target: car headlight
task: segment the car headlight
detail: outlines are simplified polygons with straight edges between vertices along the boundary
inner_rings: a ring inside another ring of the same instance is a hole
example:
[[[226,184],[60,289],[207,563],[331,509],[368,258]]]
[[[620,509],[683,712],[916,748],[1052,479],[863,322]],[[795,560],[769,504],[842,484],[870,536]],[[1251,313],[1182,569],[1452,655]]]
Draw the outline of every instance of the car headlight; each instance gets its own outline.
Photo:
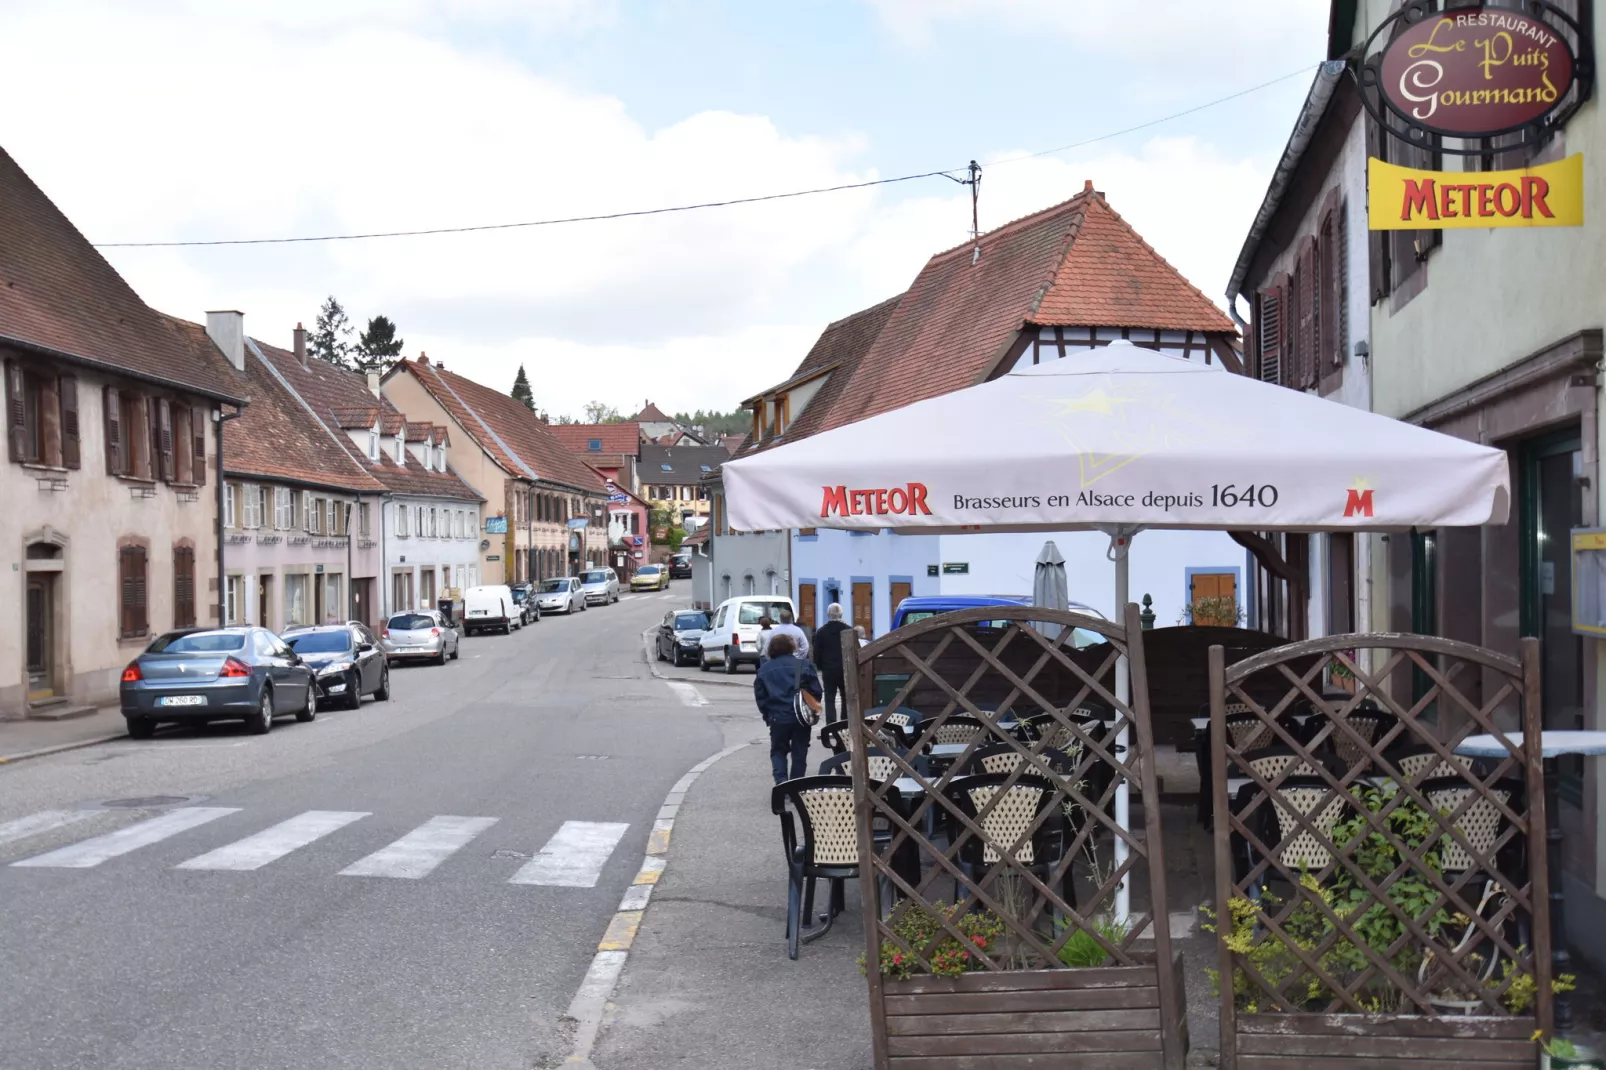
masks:
[[[337,661],[329,664],[318,670],[317,675],[322,676],[335,675],[348,671],[353,667],[353,663],[349,661]]]

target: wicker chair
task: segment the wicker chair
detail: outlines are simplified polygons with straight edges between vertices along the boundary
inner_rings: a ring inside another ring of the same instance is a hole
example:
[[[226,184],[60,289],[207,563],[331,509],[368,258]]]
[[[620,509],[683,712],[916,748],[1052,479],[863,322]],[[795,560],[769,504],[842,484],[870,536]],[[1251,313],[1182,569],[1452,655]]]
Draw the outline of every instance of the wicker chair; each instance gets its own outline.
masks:
[[[826,776],[802,777],[775,786],[772,793],[772,810],[780,819],[788,872],[788,898],[786,932],[789,959],[797,959],[800,943],[811,942],[826,934],[843,908],[845,879],[860,877],[858,833],[854,815],[854,792],[851,776]],[[800,929],[811,928],[815,885],[820,878],[831,883],[830,906],[823,918],[824,926],[803,936]],[[793,818],[802,823],[801,837]]]
[[[897,779],[901,774],[889,751],[878,747],[868,748],[866,756],[869,778],[874,781],[883,781]],[[844,752],[830,757],[821,762],[819,769],[819,775],[831,775],[850,776],[851,753]],[[899,755],[909,762],[909,757],[900,750]]]
[[[1044,809],[1053,807],[1060,794],[1048,779],[1023,773],[1007,788],[1003,785],[1012,773],[978,773],[950,784],[945,792],[966,817],[980,825],[986,839],[979,838],[950,816],[950,836],[953,841],[968,834],[959,851],[959,863],[972,872],[1001,863],[1004,851],[1013,850],[1014,863],[1036,872],[1047,872],[1056,864],[1064,843],[1058,821],[1043,820],[1028,838],[1021,839]],[[979,821],[978,815],[1001,789],[1007,794]]]
[[[1476,870],[1466,887],[1478,889],[1478,915],[1499,914],[1507,898],[1503,884],[1494,878],[1500,873],[1519,886],[1527,882],[1525,846],[1521,836],[1496,849],[1510,822],[1490,798],[1483,795],[1457,771],[1447,775],[1423,781],[1418,788],[1432,806],[1443,814],[1454,814],[1473,794],[1480,794],[1454,822],[1454,827],[1467,844],[1466,848],[1453,837],[1444,836],[1438,841],[1445,880],[1453,884],[1470,870]],[[1481,981],[1495,978],[1501,955],[1496,944],[1476,925],[1469,921],[1459,933],[1447,932],[1452,956],[1470,965]],[[1512,911],[1501,926],[1506,940],[1513,948],[1525,945],[1525,917]],[[1509,806],[1524,793],[1523,782],[1508,778],[1498,781],[1489,791],[1503,804]],[[1431,982],[1432,954],[1419,967],[1419,979],[1425,986]],[[1470,855],[1467,848],[1493,863],[1493,872]]]
[[[1319,871],[1332,863],[1332,855],[1328,845],[1334,827],[1350,806],[1350,798],[1332,790],[1324,779],[1308,777],[1289,777],[1282,782],[1272,796],[1272,808],[1275,813],[1279,860],[1284,868],[1297,871]],[[1299,825],[1295,817],[1296,812],[1316,828],[1328,842],[1324,842]]]

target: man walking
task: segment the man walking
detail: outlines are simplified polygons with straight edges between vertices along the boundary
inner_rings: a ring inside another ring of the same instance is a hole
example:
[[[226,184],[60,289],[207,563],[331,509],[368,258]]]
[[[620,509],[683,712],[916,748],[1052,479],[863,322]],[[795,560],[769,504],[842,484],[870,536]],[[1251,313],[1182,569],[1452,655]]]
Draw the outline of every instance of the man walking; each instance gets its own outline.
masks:
[[[845,685],[841,635],[851,629],[842,620],[843,611],[841,604],[833,602],[827,608],[828,621],[816,631],[814,647],[814,660],[822,679],[824,695],[824,719],[826,723],[846,718],[846,709],[839,709],[839,702],[845,704]]]
[[[796,623],[790,610],[783,608],[779,610],[780,621],[772,629],[771,635],[788,635],[793,641],[793,645],[796,657],[807,659],[810,649],[810,645],[806,635]]]

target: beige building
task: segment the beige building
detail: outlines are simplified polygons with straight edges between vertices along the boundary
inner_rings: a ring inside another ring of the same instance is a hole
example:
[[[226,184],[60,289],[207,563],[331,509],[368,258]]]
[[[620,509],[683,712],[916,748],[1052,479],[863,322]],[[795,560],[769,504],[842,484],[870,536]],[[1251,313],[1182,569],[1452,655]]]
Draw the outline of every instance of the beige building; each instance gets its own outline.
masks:
[[[64,705],[96,705],[115,701],[121,672],[156,632],[216,622],[219,416],[242,405],[246,381],[203,332],[183,332],[147,306],[5,153],[0,151],[0,281],[0,356],[4,363],[8,459],[0,479],[0,543],[9,567],[0,567],[0,603],[13,617],[0,631],[0,719],[59,715]]]

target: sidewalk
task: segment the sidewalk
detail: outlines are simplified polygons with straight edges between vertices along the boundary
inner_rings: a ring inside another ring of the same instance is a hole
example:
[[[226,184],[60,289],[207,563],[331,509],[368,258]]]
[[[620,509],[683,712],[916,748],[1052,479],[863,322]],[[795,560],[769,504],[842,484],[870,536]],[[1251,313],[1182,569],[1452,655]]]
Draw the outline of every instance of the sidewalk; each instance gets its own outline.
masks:
[[[101,707],[91,715],[58,721],[36,720],[0,721],[0,763],[19,760],[37,753],[88,745],[127,735],[126,724],[117,705]]]

